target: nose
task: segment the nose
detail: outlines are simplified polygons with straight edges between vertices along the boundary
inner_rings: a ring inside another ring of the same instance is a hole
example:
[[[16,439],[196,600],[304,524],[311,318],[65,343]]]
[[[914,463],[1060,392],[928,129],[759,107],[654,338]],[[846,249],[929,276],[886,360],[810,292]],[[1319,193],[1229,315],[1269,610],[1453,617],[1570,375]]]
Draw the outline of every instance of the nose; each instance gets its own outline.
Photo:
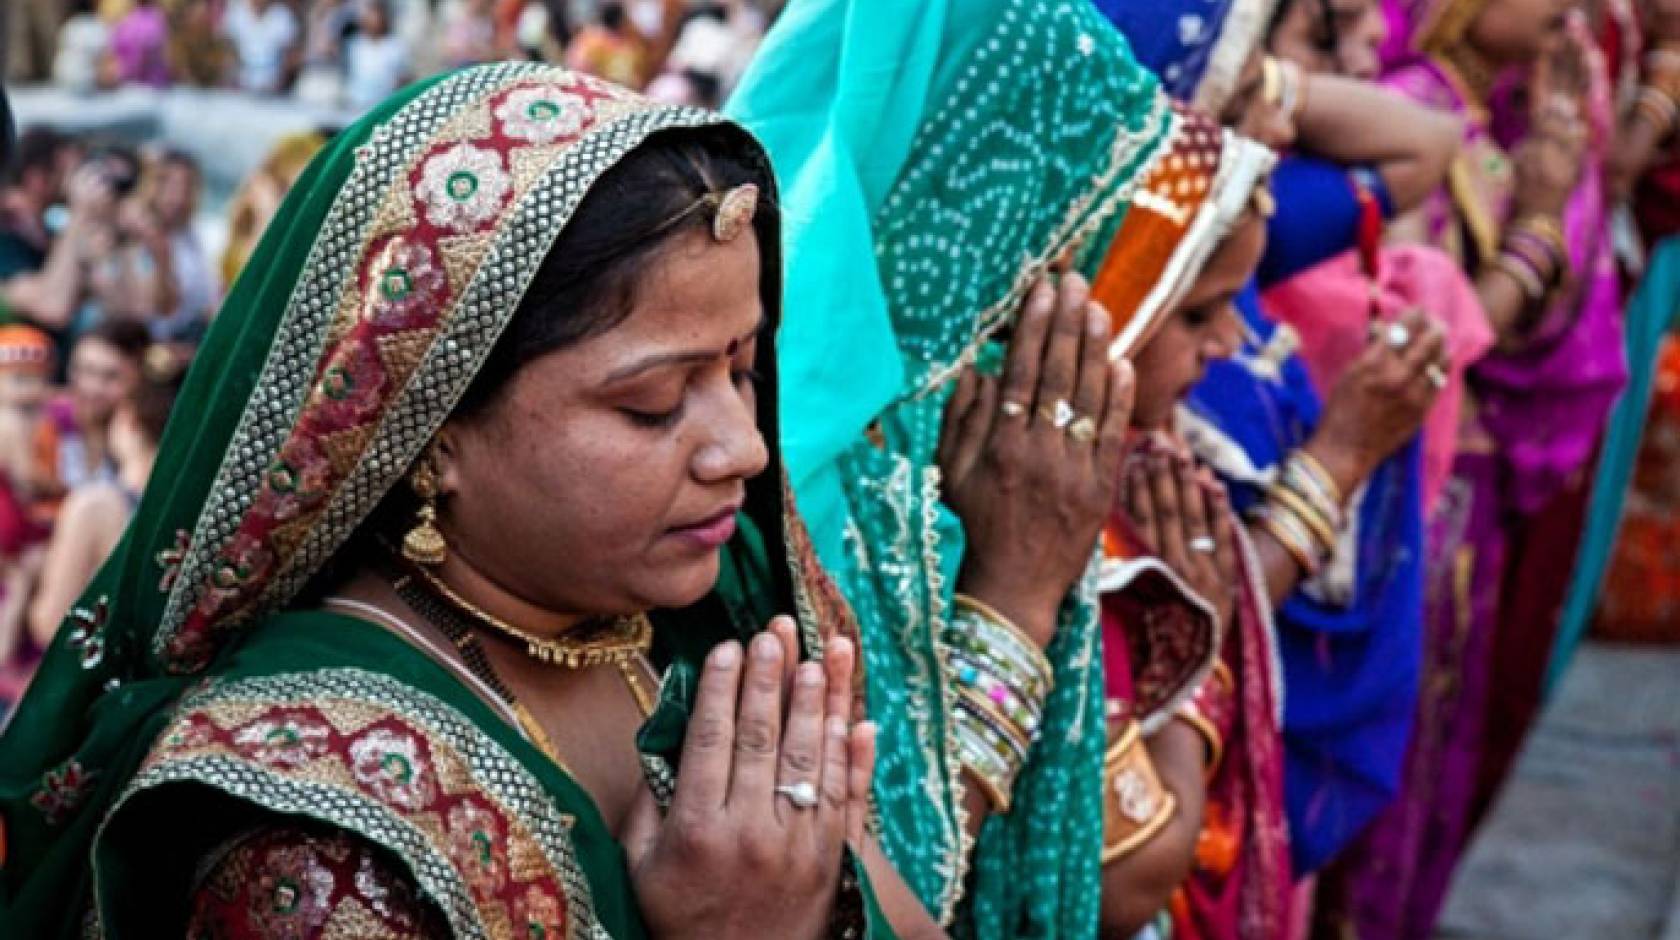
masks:
[[[715,418],[707,424],[707,438],[696,451],[693,458],[693,472],[699,482],[712,483],[750,479],[762,472],[768,464],[769,456],[766,444],[758,425],[752,401],[730,385],[721,391]]]
[[[1214,322],[1213,327],[1204,334],[1201,351],[1204,362],[1220,361],[1232,357],[1240,343],[1244,332],[1240,314],[1234,304],[1227,304]]]

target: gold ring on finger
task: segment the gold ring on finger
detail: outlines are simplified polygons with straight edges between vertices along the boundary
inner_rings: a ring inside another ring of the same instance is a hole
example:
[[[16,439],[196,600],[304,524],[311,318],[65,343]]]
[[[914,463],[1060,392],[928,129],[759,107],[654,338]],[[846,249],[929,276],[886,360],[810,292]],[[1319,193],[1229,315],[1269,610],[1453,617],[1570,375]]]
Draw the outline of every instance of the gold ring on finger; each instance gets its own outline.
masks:
[[[1065,399],[1059,399],[1052,405],[1041,406],[1038,413],[1057,430],[1066,430],[1075,420],[1078,416],[1071,404]]]
[[[1095,420],[1088,416],[1080,416],[1068,426],[1067,433],[1070,438],[1080,444],[1089,444],[1096,440],[1099,432]]]

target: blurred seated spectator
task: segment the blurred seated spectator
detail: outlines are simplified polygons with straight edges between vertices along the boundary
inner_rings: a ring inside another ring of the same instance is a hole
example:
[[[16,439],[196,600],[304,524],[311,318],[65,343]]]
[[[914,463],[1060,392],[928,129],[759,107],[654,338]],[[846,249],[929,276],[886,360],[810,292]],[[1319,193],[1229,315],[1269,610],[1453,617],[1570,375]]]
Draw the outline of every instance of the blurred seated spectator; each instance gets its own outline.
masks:
[[[41,651],[27,640],[25,628],[26,612],[50,528],[35,512],[36,469],[32,462],[32,436],[48,393],[54,355],[51,340],[45,333],[26,325],[0,326],[0,717],[21,691],[25,679]]]
[[[169,20],[169,57],[174,78],[177,82],[199,87],[214,87],[223,84],[230,72],[233,55],[227,39],[220,31],[219,18],[220,0],[166,0],[165,10]]]
[[[75,331],[98,317],[95,310],[89,310],[91,269],[112,250],[120,200],[132,193],[139,180],[138,157],[124,148],[101,148],[89,154],[70,176],[65,188],[68,207],[53,237],[45,261],[37,271],[17,274],[4,282],[4,298],[15,317],[33,323],[53,335],[60,351],[68,347]]]
[[[219,299],[219,288],[215,270],[192,224],[197,209],[202,181],[199,165],[193,157],[179,150],[165,150],[156,157],[148,171],[144,189],[144,199],[164,239],[173,276],[171,288],[175,302],[173,308],[149,319],[148,324],[154,342],[176,345],[195,346],[202,337]]]
[[[665,64],[665,74],[685,74],[705,77],[697,84],[704,86],[707,82],[716,87],[717,101],[727,97],[745,70],[762,39],[765,27],[762,14],[743,0],[697,4],[685,18],[673,48]]]
[[[110,26],[93,12],[78,12],[67,19],[58,34],[58,42],[52,70],[53,80],[60,87],[77,94],[90,94],[96,90],[114,85],[115,77],[108,54],[110,34]]]
[[[595,21],[582,28],[572,39],[567,49],[567,65],[576,70],[586,72],[637,90],[644,87],[650,76],[648,44],[629,18],[622,3],[609,0],[601,4]]]
[[[44,511],[52,513],[64,495],[91,481],[115,479],[117,468],[110,449],[109,430],[117,407],[132,394],[141,377],[142,359],[151,343],[145,326],[129,320],[110,320],[83,334],[71,350],[67,391],[49,400],[37,425],[34,444],[35,470]]]
[[[136,0],[132,9],[115,24],[111,31],[109,52],[116,81],[122,84],[137,84],[164,89],[170,84],[171,77],[168,59],[168,21],[157,0]]]
[[[358,27],[345,44],[345,103],[359,113],[372,107],[389,96],[408,80],[410,73],[410,54],[406,44],[393,30],[388,0],[358,0],[359,13]]]
[[[345,43],[356,28],[356,11],[350,0],[314,0],[306,8],[301,69],[293,93],[302,101],[325,107],[337,107],[344,96]]]
[[[46,221],[48,210],[61,199],[67,167],[75,160],[74,147],[68,138],[49,127],[35,126],[19,136],[12,159],[0,178],[0,306],[4,306],[9,315],[17,301],[12,296],[12,280],[22,275],[32,275],[44,268],[52,242]]]
[[[446,68],[454,68],[494,59],[496,54],[493,0],[450,0],[442,15],[442,39],[443,63]]]
[[[74,488],[63,504],[44,558],[28,617],[30,638],[37,647],[45,648],[78,595],[83,591],[120,538],[138,504],[154,464],[161,438],[181,382],[182,364],[166,347],[154,346],[145,352],[142,376],[116,408],[110,423],[109,449],[117,471],[108,477],[87,481]]]
[[[221,26],[234,51],[236,61],[234,84],[241,89],[261,94],[279,94],[288,88],[301,56],[299,22],[291,7],[281,0],[230,0]]]
[[[317,132],[301,132],[284,136],[277,141],[264,161],[242,184],[229,206],[228,240],[221,259],[221,282],[231,288],[285,194],[313,157],[325,145],[326,137]]]
[[[49,76],[57,47],[57,36],[65,17],[64,0],[5,0],[0,6],[0,31],[5,41],[4,49],[5,79],[9,82],[22,84],[43,81]]]

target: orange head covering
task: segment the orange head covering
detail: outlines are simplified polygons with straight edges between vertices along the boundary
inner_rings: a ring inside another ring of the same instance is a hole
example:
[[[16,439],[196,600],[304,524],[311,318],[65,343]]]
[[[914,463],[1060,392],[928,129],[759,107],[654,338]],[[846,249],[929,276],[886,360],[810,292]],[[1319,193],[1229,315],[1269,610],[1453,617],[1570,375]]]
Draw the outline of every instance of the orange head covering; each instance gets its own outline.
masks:
[[[1093,283],[1092,294],[1112,315],[1115,335],[1111,354],[1116,357],[1132,354],[1148,338],[1160,317],[1179,301],[1251,201],[1275,160],[1270,150],[1221,128],[1214,120],[1184,105],[1174,104],[1174,119],[1183,126],[1138,185],[1131,207],[1113,240]]]
[[[17,369],[21,368],[49,370],[54,360],[55,352],[51,338],[41,330],[25,325],[0,325],[0,369]]]

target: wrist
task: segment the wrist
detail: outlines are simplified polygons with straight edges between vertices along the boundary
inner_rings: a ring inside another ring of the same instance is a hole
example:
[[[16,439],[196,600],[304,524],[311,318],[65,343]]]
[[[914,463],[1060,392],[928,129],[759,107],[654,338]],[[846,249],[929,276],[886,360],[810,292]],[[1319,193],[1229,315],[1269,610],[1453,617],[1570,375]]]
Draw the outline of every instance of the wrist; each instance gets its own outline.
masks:
[[[1046,597],[1043,588],[1028,588],[978,574],[971,576],[966,574],[959,578],[957,592],[967,595],[992,608],[1013,623],[1042,648],[1048,646],[1053,634],[1062,596]]]
[[[1374,470],[1377,462],[1365,454],[1362,448],[1341,446],[1327,439],[1322,430],[1313,435],[1300,449],[1317,461],[1335,483],[1344,497],[1354,492]]]

